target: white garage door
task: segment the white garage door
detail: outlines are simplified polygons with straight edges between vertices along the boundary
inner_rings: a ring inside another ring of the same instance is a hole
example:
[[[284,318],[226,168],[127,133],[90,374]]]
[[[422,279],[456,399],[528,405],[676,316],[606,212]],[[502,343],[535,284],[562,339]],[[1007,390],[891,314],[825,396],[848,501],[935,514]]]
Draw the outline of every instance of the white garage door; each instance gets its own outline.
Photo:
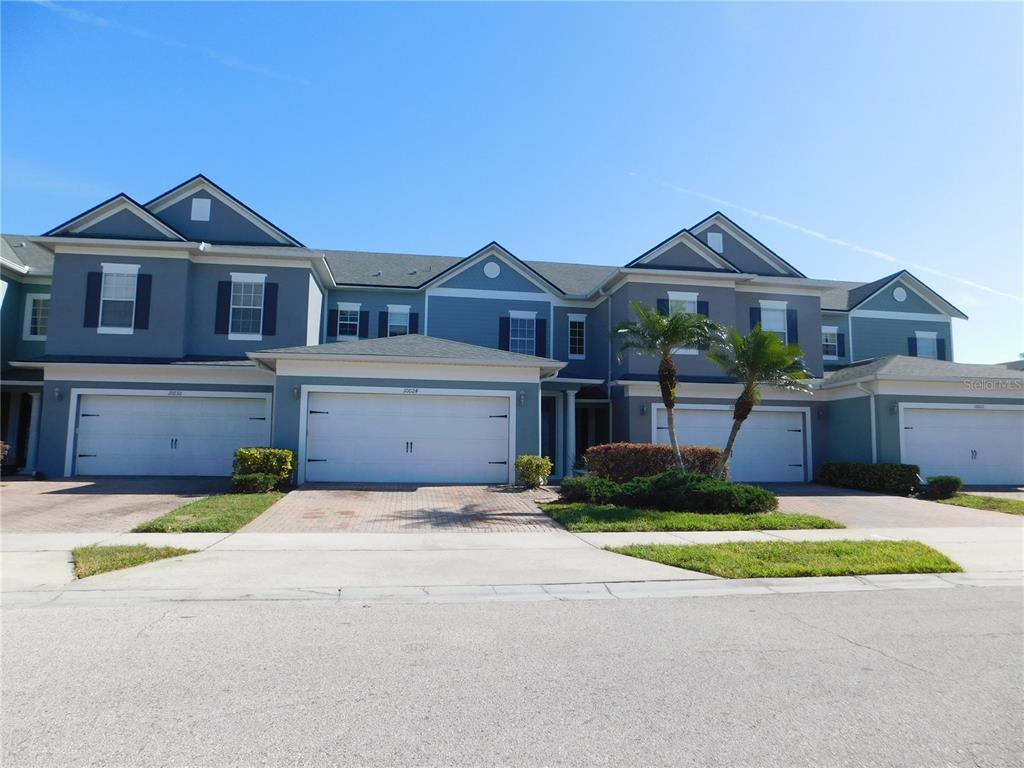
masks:
[[[803,412],[755,410],[744,423],[737,438],[729,465],[729,479],[746,482],[802,482],[806,480],[804,465],[805,442]],[[682,407],[675,409],[677,437],[680,445],[698,445],[724,448],[732,425],[732,409],[699,409]],[[667,412],[664,408],[657,410],[656,443],[669,444]]]
[[[510,454],[509,441],[510,419],[508,398],[488,396],[330,393],[310,393],[308,400],[305,476],[307,482],[345,482],[508,483]]]
[[[270,444],[269,401],[265,398],[191,396],[183,394],[163,396],[109,395],[83,395],[79,401],[78,429],[75,453],[75,473],[81,475],[125,475],[222,476],[231,474],[234,451],[239,447],[266,446]]]
[[[903,411],[901,434],[901,453],[904,462],[919,465],[923,477],[943,474],[956,475],[969,484],[1024,484],[1024,410],[948,409],[906,407]]]

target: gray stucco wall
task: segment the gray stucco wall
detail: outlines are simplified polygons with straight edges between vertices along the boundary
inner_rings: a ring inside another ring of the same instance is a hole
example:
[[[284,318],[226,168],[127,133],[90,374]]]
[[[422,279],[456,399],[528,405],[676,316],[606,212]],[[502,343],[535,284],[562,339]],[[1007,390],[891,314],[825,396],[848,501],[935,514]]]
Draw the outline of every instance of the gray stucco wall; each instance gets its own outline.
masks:
[[[165,393],[169,390],[249,392],[273,392],[273,387],[264,385],[183,384],[169,380],[164,383],[138,383],[128,380],[131,376],[127,374],[123,380],[112,380],[105,382],[86,382],[71,380],[49,380],[44,383],[41,405],[40,436],[37,467],[49,478],[63,477],[68,431],[69,410],[71,403],[70,393],[72,389],[125,389]],[[55,396],[58,388],[61,392],[60,400]]]
[[[937,321],[911,320],[884,318],[868,318],[854,315],[850,317],[853,360],[864,360],[896,354],[901,355],[909,355],[909,338],[914,337],[916,331],[931,331],[937,333],[937,338],[946,339],[946,359],[953,360],[953,351],[950,320],[941,315]],[[849,335],[847,340],[848,352],[851,342]]]
[[[546,347],[550,350],[550,336],[552,328],[551,304],[547,302],[485,299],[439,296],[429,296],[429,335],[442,338],[493,348],[499,348],[499,318],[508,317],[509,310],[536,311],[538,319],[547,319],[549,341]]]
[[[540,417],[540,385],[489,381],[483,382],[330,377],[278,376],[276,382],[276,390],[279,394],[274,403],[274,447],[287,448],[298,451],[299,446],[300,400],[292,396],[293,388],[298,385],[393,387],[398,391],[410,387],[423,389],[510,390],[523,393],[523,404],[516,403],[516,455],[540,453],[539,421]]]
[[[561,377],[607,379],[609,339],[607,300],[592,309],[557,306],[553,308],[554,318],[553,334],[554,338],[554,348],[548,355],[568,363],[560,373]],[[568,316],[580,314],[586,316],[585,337],[585,360],[568,360]]]
[[[404,291],[361,290],[346,289],[328,291],[326,306],[327,311],[337,308],[338,302],[352,302],[361,304],[361,309],[369,312],[368,338],[376,338],[378,334],[379,313],[387,311],[388,304],[403,305],[410,305],[410,312],[419,314],[419,332],[424,334],[424,312],[425,300],[423,292]],[[335,341],[335,329],[327,329],[328,341]]]
[[[164,234],[140,218],[130,210],[124,209],[79,232],[75,236],[90,237],[103,237],[145,240],[160,240],[165,241],[174,239]]]
[[[537,293],[543,292],[542,288],[519,273],[501,259],[491,257],[478,262],[456,275],[437,284],[438,288],[449,288],[510,291]],[[484,271],[487,264],[492,262],[497,264],[500,270],[498,276],[494,278],[488,278]]]
[[[760,300],[787,301],[787,309],[793,309],[797,311],[798,338],[796,342],[803,350],[805,364],[813,375],[820,377],[823,372],[823,365],[821,347],[821,320],[820,297],[814,296],[760,293],[737,291],[736,296],[735,314],[732,322],[741,333],[747,333],[750,329],[750,308],[759,306]]]
[[[900,279],[889,285],[874,297],[859,305],[857,309],[880,311],[923,313],[941,315],[936,309],[917,294],[906,281]],[[892,295],[897,286],[905,288],[907,295],[904,301],[898,302]]]
[[[184,298],[187,294],[189,279],[189,261],[185,259],[136,257],[124,254],[108,255],[57,254],[55,258],[47,346],[47,353],[55,355],[88,355],[118,357],[181,358],[186,352],[187,303]],[[88,272],[102,272],[103,262],[112,263],[136,264],[140,266],[139,274],[152,275],[152,286],[149,329],[135,329],[132,334],[99,334],[96,328],[86,328],[84,324],[87,278]]]
[[[201,191],[187,197],[154,215],[190,240],[195,242],[224,243],[250,245],[287,245],[270,236],[247,219],[207,193]],[[210,221],[191,221],[192,199],[197,197],[211,199]]]
[[[829,461],[858,462],[872,462],[871,441],[870,398],[866,396],[828,402],[825,406],[827,415],[827,432],[825,458]]]
[[[686,243],[678,243],[646,264],[638,264],[637,267],[654,266],[661,268],[671,268],[710,271],[725,271],[709,262]]]

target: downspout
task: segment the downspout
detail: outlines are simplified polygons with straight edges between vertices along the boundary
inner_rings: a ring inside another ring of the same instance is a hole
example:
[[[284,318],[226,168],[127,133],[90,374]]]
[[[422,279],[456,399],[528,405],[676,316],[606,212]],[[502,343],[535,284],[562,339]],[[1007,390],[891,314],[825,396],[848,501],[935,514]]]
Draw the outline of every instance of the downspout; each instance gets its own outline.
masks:
[[[875,393],[870,390],[866,389],[863,383],[857,382],[855,385],[857,389],[869,395],[871,431],[871,445],[872,463],[877,465],[877,447],[876,424],[876,410]]]

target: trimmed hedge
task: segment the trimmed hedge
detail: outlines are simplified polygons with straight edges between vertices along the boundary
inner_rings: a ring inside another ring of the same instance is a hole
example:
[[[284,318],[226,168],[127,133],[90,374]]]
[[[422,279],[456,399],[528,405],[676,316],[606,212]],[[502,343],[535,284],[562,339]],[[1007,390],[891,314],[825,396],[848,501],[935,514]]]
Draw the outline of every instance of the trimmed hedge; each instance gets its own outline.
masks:
[[[826,462],[820,466],[817,478],[817,482],[838,487],[857,489],[904,496],[912,495],[918,492],[920,468],[916,465],[906,464],[877,464],[846,462]]]
[[[516,458],[515,467],[520,484],[530,488],[537,488],[546,483],[553,467],[552,462],[546,457],[535,455],[521,455]]]
[[[621,442],[595,446],[588,449],[585,455],[586,466],[589,472],[598,476],[622,483],[637,477],[647,477],[675,469],[675,462],[671,446],[652,444]],[[687,445],[679,447],[688,472],[711,476],[722,453],[722,449],[706,446]]]
[[[739,513],[748,514],[769,512],[778,509],[778,499],[768,490],[754,486],[723,481],[702,475],[673,470],[648,477],[637,477],[625,483],[618,483],[606,478],[591,476],[564,479],[561,485],[562,501],[605,504],[670,511],[685,511],[703,513]]]
[[[922,495],[930,499],[942,499],[951,498],[962,489],[963,484],[960,477],[949,475],[940,475],[927,478],[927,487],[922,491]]]
[[[231,477],[231,490],[235,493],[266,493],[272,490],[278,485],[279,481],[275,475],[267,473],[250,473],[246,474],[236,474]]]
[[[268,475],[274,477],[274,483],[271,487],[285,488],[290,485],[292,473],[295,465],[295,453],[288,449],[280,449],[257,447],[237,449],[234,455],[233,472],[234,476],[261,475]]]

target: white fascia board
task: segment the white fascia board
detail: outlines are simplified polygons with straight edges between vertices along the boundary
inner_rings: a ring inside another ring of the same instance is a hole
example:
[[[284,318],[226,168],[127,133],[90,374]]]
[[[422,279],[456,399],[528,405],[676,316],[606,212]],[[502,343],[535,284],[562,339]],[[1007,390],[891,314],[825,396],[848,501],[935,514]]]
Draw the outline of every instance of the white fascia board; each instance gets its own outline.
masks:
[[[557,298],[564,298],[563,294],[555,289],[538,275],[527,269],[513,256],[498,244],[469,256],[446,272],[440,273],[418,287],[420,289],[440,287],[446,282],[475,264],[488,258],[497,258],[517,273],[538,287],[542,293]]]
[[[736,267],[728,262],[712,249],[711,249],[689,231],[684,230],[679,233],[649,253],[636,263],[641,264],[649,263],[677,245],[685,244],[711,265],[726,270],[730,273],[735,274],[739,272]]]
[[[538,384],[545,368],[539,366],[495,368],[488,365],[455,365],[433,362],[417,362],[407,359],[390,362],[343,359],[337,360],[279,359],[277,363],[277,376],[359,379],[391,379],[404,382],[424,380],[439,381],[486,381],[531,384]]]
[[[886,319],[909,320],[920,322],[933,322],[950,323],[950,316],[944,313],[940,314],[916,313],[882,310],[855,310],[849,312],[849,317],[855,317],[875,319]]]
[[[568,364],[564,362],[552,360],[544,363],[529,361],[525,362],[492,360],[482,361],[453,358],[418,357],[414,356],[347,355],[307,353],[286,353],[282,354],[257,352],[250,352],[246,354],[252,360],[289,360],[346,363],[355,362],[369,362],[382,365],[412,363],[428,365],[463,366],[476,366],[486,368],[539,368],[559,370]]]
[[[3,268],[8,269],[20,275],[26,275],[29,271],[29,267],[15,263],[1,257],[0,258],[0,264]]]
[[[43,368],[45,381],[81,381],[114,383],[127,381],[166,384],[172,388],[176,384],[203,384],[207,383],[249,385],[271,385],[275,382],[273,374],[258,367],[191,365],[180,363],[161,365],[114,364],[100,363],[11,363],[19,367]]]
[[[50,248],[55,253],[67,253],[89,255],[111,255],[111,249],[128,249],[134,254],[163,257],[188,258],[190,249],[198,248],[199,244],[194,242],[174,241],[136,240],[99,238],[45,237],[32,238],[32,241]]]
[[[741,392],[741,386],[737,383],[710,383],[682,382],[677,395],[680,401],[700,397],[719,398],[735,400]],[[612,386],[623,386],[627,397],[661,397],[660,388],[657,382],[641,382],[625,380],[612,381]],[[764,387],[764,400],[782,400],[807,401],[816,399],[814,391],[803,393]],[[814,381],[808,381],[812,386]]]
[[[750,235],[727,220],[716,215],[703,222],[701,226],[690,230],[696,235],[717,224],[720,228],[727,232],[742,243],[764,261],[782,274],[788,274],[793,268],[786,265],[774,254],[766,250],[765,246],[753,240]]]
[[[166,225],[145,209],[126,198],[120,197],[111,201],[106,205],[71,223],[69,230],[72,234],[77,234],[124,210],[129,210],[148,225],[177,242],[184,242],[185,238]]]

